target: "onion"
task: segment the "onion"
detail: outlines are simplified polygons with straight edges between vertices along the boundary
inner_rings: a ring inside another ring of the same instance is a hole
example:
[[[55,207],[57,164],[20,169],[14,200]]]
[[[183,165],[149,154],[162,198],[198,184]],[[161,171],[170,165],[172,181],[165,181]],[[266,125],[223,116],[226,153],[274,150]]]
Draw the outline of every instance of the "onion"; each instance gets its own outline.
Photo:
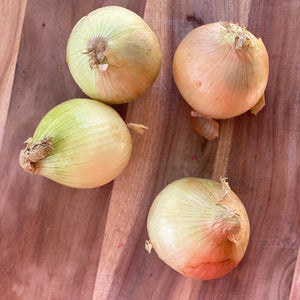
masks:
[[[257,104],[260,110],[264,105],[263,95],[267,84],[269,71],[269,63],[267,51],[261,39],[256,37],[244,28],[232,23],[224,22],[218,22],[201,26],[193,30],[182,40],[175,53],[173,63],[173,73],[176,84],[183,98],[191,105],[193,109],[204,117],[208,118],[225,119],[237,116],[252,108]],[[259,111],[255,108],[254,112]]]
[[[143,94],[154,82],[159,72],[161,64],[161,51],[159,43],[156,36],[142,18],[130,10],[116,6],[110,6],[97,9],[93,11],[79,21],[73,29],[68,42],[67,49],[67,60],[70,71],[74,79],[84,93],[93,98],[111,104],[116,104],[128,102]]]
[[[158,195],[153,203],[148,216],[147,225],[150,241],[146,241],[146,249],[150,252],[152,246],[160,258],[171,267],[182,274],[197,279],[207,280],[220,277],[231,271],[241,260],[246,250],[249,238],[249,222],[245,208],[235,193],[230,188],[224,178],[220,183],[212,180],[196,178],[184,178],[170,184]]]
[[[32,174],[38,174],[49,178],[59,183],[70,187],[81,188],[94,188],[105,184],[112,180],[119,175],[128,163],[131,155],[132,147],[132,141],[130,133],[125,123],[116,111],[109,106],[100,102],[87,99],[74,99],[66,101],[55,107],[45,115],[35,130],[34,136],[26,141],[27,147],[21,151],[19,160],[22,168],[26,171]]]

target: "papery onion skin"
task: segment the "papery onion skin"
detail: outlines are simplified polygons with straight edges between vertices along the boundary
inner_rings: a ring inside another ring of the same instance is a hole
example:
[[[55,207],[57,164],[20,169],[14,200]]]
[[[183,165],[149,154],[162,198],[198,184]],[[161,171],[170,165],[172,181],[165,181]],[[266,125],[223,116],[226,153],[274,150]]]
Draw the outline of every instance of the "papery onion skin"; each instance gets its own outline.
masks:
[[[49,154],[45,158],[33,164],[35,169],[34,174],[38,174],[46,177],[66,186],[77,188],[94,188],[105,184],[109,182],[119,175],[129,162],[132,150],[132,141],[130,133],[125,123],[119,115],[114,109],[107,105],[98,101],[87,99],[73,99],[64,102],[55,107],[46,114],[36,128],[31,144],[41,141],[46,137],[51,137],[52,141],[52,148]]]
[[[94,99],[100,100],[109,104],[116,104],[125,103],[133,100],[147,91],[154,82],[160,70],[162,56],[160,46],[156,36],[142,18],[133,12],[122,7],[114,6],[110,6],[97,9],[93,11],[79,21],[73,29],[68,42],[67,49],[67,62],[71,73],[74,79],[84,93]],[[100,37],[104,39],[106,45],[100,60],[105,59],[99,64],[91,69],[89,57],[86,53],[90,42],[94,37]]]
[[[250,229],[248,217],[245,208],[235,193],[231,191],[227,183],[219,183],[212,180],[196,178],[184,178],[173,182],[163,189],[154,201],[148,214],[147,226],[150,242],[153,248],[161,259],[171,267],[184,275],[195,279],[208,280],[217,278],[225,275],[238,265],[245,253],[249,238]]]
[[[267,84],[269,72],[269,63],[268,54],[263,42],[245,29],[235,24],[224,22],[218,22],[201,26],[193,30],[182,40],[175,53],[173,63],[173,73],[176,84],[183,98],[198,112],[207,117],[219,119],[225,119],[237,116],[251,109],[259,100],[263,94]]]

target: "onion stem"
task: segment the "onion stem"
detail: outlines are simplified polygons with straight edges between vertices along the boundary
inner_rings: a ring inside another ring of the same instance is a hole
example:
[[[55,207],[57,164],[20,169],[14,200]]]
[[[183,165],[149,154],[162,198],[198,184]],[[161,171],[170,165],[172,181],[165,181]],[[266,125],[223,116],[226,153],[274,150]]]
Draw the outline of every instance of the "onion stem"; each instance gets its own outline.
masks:
[[[222,238],[226,238],[232,242],[237,243],[237,236],[240,230],[241,226],[239,215],[234,212],[229,210],[224,206],[220,204],[220,206],[225,209],[222,211],[220,211],[216,214],[212,228],[214,229],[219,238],[224,237]]]
[[[88,41],[87,50],[84,54],[87,54],[89,57],[89,64],[91,68],[92,69],[99,66],[105,59],[106,57],[104,53],[107,47],[107,40],[104,38],[100,36],[95,36]]]
[[[35,163],[47,157],[50,152],[51,152],[52,146],[52,137],[45,136],[42,140],[37,142],[33,142],[32,138],[27,139],[25,142],[27,144],[26,148],[22,150],[19,157],[19,161],[22,168],[27,172],[34,174],[35,174],[36,167],[35,169]]]

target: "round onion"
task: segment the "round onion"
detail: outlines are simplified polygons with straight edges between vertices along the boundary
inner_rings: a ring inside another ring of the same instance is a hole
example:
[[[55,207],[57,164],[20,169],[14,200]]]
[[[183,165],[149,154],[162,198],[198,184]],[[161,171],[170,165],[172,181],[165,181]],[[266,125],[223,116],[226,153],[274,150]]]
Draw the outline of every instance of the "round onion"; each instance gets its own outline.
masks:
[[[38,174],[49,178],[59,183],[70,187],[81,188],[94,188],[105,184],[112,180],[119,175],[128,163],[131,155],[132,147],[132,141],[130,133],[125,123],[119,115],[114,109],[107,105],[97,101],[86,99],[72,99],[64,102],[50,110],[43,118],[36,129],[33,138],[29,138],[26,142],[27,146],[20,154],[20,165],[26,171],[32,174]]]
[[[130,10],[116,6],[110,6],[97,9],[93,11],[79,21],[73,29],[68,42],[67,49],[67,60],[70,71],[74,79],[84,93],[93,98],[111,104],[116,104],[128,102],[143,94],[154,82],[159,72],[161,64],[161,51],[159,43],[156,36],[142,18]]]
[[[246,211],[243,205],[235,193],[230,189],[228,184],[223,180],[219,183],[212,180],[196,178],[184,178],[173,182],[163,189],[153,203],[148,216],[147,225],[150,242],[146,242],[147,249],[153,248],[161,259],[171,267],[186,276],[198,279],[207,280],[220,277],[231,271],[241,260],[246,250],[249,238],[250,227]]]
[[[267,84],[269,71],[269,63],[267,51],[261,39],[256,37],[244,28],[232,23],[224,22],[218,22],[201,26],[191,31],[181,42],[176,51],[173,62],[173,73],[176,84],[182,96],[194,109],[205,117],[220,119],[227,119],[241,114],[255,106],[263,95],[265,89]]]

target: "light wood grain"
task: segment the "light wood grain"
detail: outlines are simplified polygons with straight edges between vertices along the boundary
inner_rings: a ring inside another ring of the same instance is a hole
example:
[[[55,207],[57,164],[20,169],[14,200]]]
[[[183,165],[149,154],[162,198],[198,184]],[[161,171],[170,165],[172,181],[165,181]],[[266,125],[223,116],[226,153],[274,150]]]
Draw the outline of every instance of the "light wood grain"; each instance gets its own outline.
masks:
[[[2,0],[0,7],[0,30],[1,36],[0,59],[0,152],[1,150],[2,142],[8,109],[11,95],[11,91],[15,72],[15,69],[18,52],[24,17],[26,4],[26,0]]]
[[[231,155],[231,164],[236,167],[231,168],[228,175],[233,183],[240,182],[236,187],[236,191],[246,203],[252,226],[251,239],[247,254],[247,258],[244,262],[248,277],[247,290],[252,292],[248,295],[254,298],[288,299],[299,245],[300,229],[300,220],[298,206],[300,189],[296,183],[299,176],[299,170],[300,164],[298,150],[300,145],[299,124],[299,92],[296,86],[300,78],[296,71],[299,66],[299,45],[293,37],[297,30],[294,25],[297,21],[297,9],[300,5],[294,1],[290,1],[288,5],[282,5],[279,1],[273,3],[272,10],[266,3],[256,2],[249,20],[250,28],[253,32],[262,36],[268,50],[270,58],[270,76],[266,94],[266,107],[256,116],[248,115],[246,119],[242,117],[235,119],[239,126],[235,126]],[[295,74],[292,78],[286,73]],[[250,278],[257,278],[256,282]]]
[[[0,159],[1,168],[0,173],[0,270],[1,278],[0,283],[1,299],[9,300],[58,299],[91,299],[92,295],[110,195],[112,183],[98,189],[88,190],[77,190],[64,187],[41,177],[28,175],[18,166],[18,155],[25,139],[33,134],[35,127],[46,112],[59,103],[70,98],[84,96],[72,79],[65,60],[65,52],[68,36],[76,22],[91,10],[98,7],[99,1],[80,2],[52,0],[44,1],[30,0],[27,4],[16,72],[4,137],[4,141]]]
[[[172,61],[168,51],[168,41],[171,37],[170,31],[166,30],[169,25],[163,21],[171,20],[167,14],[170,9],[170,1],[148,1],[145,8],[144,19],[158,36],[162,46],[163,60],[161,72],[157,81],[149,92],[143,98],[138,100],[128,107],[126,121],[131,122],[143,123],[150,128],[143,137],[136,137],[134,141],[134,149],[131,163],[122,175],[115,180],[115,185],[111,198],[103,246],[101,250],[100,260],[93,299],[118,299],[123,289],[122,285],[134,254],[137,243],[143,229],[147,212],[153,196],[153,190],[157,190],[156,181],[160,164],[166,165],[162,158],[163,145],[168,147],[171,141],[167,141],[167,130],[162,130],[169,127],[170,99],[164,99],[171,91],[171,85],[164,87],[164,83],[172,80],[170,69]],[[159,180],[165,180],[161,176]]]
[[[290,161],[269,161],[268,156],[280,151],[274,141],[269,144],[267,154],[260,156],[255,162],[256,152],[254,143],[257,139],[263,144],[274,134],[268,124],[279,117],[263,111],[257,118],[249,113],[233,120],[221,121],[221,136],[218,141],[208,143],[193,135],[188,124],[188,107],[184,104],[175,87],[171,75],[171,62],[170,58],[183,36],[195,26],[219,20],[229,20],[245,25],[256,34],[262,36],[267,45],[275,41],[276,32],[273,28],[282,14],[289,19],[289,24],[294,24],[294,12],[288,6],[281,12],[278,0],[271,15],[268,6],[252,1],[230,1],[221,6],[219,1],[208,2],[202,1],[174,3],[170,1],[151,1],[147,0],[144,17],[157,34],[161,42],[165,59],[160,76],[152,91],[139,102],[129,104],[127,118],[139,118],[133,121],[144,123],[153,129],[145,136],[145,140],[136,142],[133,160],[135,161],[114,184],[100,259],[95,287],[94,299],[241,299],[286,299],[289,294],[297,249],[299,242],[299,229],[296,225],[299,220],[293,209],[297,206],[295,190],[289,183],[297,182],[294,176],[277,185],[277,191],[272,193],[275,187],[271,177],[281,178],[265,170],[266,166],[290,168],[290,163],[299,164],[294,157],[296,150],[292,144]],[[218,177],[228,175],[232,187],[239,194],[249,211],[252,233],[249,248],[243,261],[238,268],[224,278],[209,282],[199,282],[184,278],[173,271],[160,261],[154,253],[150,257],[144,249],[144,242],[147,238],[146,219],[149,206],[157,194],[169,181],[185,176]],[[285,201],[283,194],[284,189],[289,195],[291,206],[287,207],[281,220],[292,215],[290,223],[292,231],[287,231],[274,223]],[[272,211],[268,216],[274,220],[272,233],[279,233],[284,236],[274,238],[269,231],[263,231],[262,226],[268,227],[268,223],[264,223],[264,209]],[[276,80],[272,73],[267,92],[275,88],[282,75]],[[286,143],[299,143],[299,135],[285,138]],[[288,39],[284,52],[295,45],[294,39]],[[270,109],[275,105],[273,96],[266,99]],[[273,55],[274,47],[270,52],[271,63],[279,67]],[[275,203],[273,208],[268,206],[268,192]],[[288,123],[298,126],[297,119],[289,118]],[[291,87],[291,94],[296,95],[296,90]],[[276,142],[283,146],[284,142],[277,139]],[[285,58],[288,53],[281,53],[281,57]],[[128,181],[133,176],[139,180]],[[256,14],[260,8],[264,13]],[[283,117],[284,111],[277,112]],[[295,105],[291,97],[291,106]],[[266,21],[265,15],[270,16]],[[288,240],[288,247],[284,246]]]
[[[10,101],[9,93],[13,77],[14,63],[17,53],[18,37],[24,1],[4,1],[0,3],[1,20],[6,46],[0,48],[0,139],[5,124],[0,162],[0,298],[11,300],[53,299],[58,300],[78,299],[111,300],[169,300],[282,299],[299,300],[299,253],[300,219],[298,210],[300,126],[299,111],[299,49],[297,25],[300,5],[297,0],[284,1],[234,0],[226,1],[120,0],[90,1],[28,0],[25,16],[16,72]],[[150,128],[143,137],[133,133],[134,148],[132,158],[128,167],[114,182],[100,188],[91,190],[77,190],[63,187],[46,179],[24,173],[18,166],[18,154],[25,139],[32,134],[41,117],[55,105],[64,100],[84,96],[72,79],[65,61],[65,49],[69,33],[77,21],[90,11],[103,5],[121,5],[134,11],[144,18],[157,35],[162,47],[163,61],[161,72],[153,87],[144,96],[128,105],[117,106],[118,110],[127,122],[143,123]],[[230,186],[240,197],[248,212],[251,225],[250,243],[244,259],[236,269],[221,279],[210,281],[196,281],[179,275],[160,260],[154,251],[149,255],[143,247],[147,238],[146,219],[151,203],[162,188],[175,179],[188,176],[215,178],[228,175]],[[238,22],[263,39],[270,54],[270,78],[266,93],[266,106],[256,117],[249,113],[234,119],[220,122],[220,139],[208,142],[193,132],[190,122],[190,108],[180,96],[172,77],[172,58],[176,48],[184,36],[195,27],[219,20]],[[11,11],[10,27],[2,20]]]
[[[293,276],[293,280],[289,300],[295,300],[300,298],[300,248],[299,248],[296,265],[295,267],[295,271]]]

